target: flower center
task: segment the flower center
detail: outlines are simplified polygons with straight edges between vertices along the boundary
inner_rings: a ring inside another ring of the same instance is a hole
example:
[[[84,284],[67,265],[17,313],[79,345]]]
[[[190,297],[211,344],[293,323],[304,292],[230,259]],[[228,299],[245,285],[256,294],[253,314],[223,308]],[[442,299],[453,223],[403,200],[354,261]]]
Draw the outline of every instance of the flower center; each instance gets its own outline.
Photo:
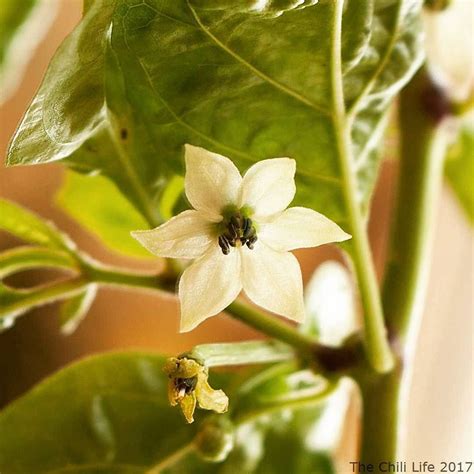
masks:
[[[174,384],[179,398],[181,398],[190,393],[195,389],[197,382],[197,377],[194,377],[190,378],[177,378],[174,380]]]
[[[233,247],[247,245],[248,249],[253,249],[257,238],[256,230],[250,218],[243,216],[239,211],[224,221],[225,228],[224,232],[219,235],[218,239],[218,243],[224,255],[230,254],[230,247]]]

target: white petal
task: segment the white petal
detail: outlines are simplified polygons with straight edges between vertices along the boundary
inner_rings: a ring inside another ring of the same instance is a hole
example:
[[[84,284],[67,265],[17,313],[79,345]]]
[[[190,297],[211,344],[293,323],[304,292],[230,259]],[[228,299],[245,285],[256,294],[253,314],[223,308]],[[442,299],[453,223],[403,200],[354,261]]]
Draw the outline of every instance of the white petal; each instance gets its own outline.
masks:
[[[296,189],[294,179],[296,164],[294,160],[287,158],[276,158],[257,162],[246,172],[243,178],[242,187],[241,206],[246,205],[253,209],[255,216],[268,216],[280,212],[286,208],[294,198]]]
[[[241,247],[242,265],[242,276],[243,288],[248,297],[256,304],[270,311],[301,323],[304,319],[303,287],[300,266],[295,256],[287,252],[277,252],[258,240],[254,249],[250,250],[246,247]]]
[[[202,256],[216,239],[213,235],[213,223],[206,219],[204,215],[197,211],[193,210],[187,210],[174,217],[162,225],[152,230],[135,231],[130,234],[136,239],[148,250],[152,253],[161,257],[194,259]]]
[[[242,179],[238,170],[231,160],[225,157],[191,145],[185,145],[185,159],[186,163],[185,186],[186,195],[189,201],[194,208],[205,212],[215,216],[221,215],[222,209],[228,205],[232,204],[236,205],[239,197]]]
[[[241,276],[241,263],[240,254],[236,249],[232,249],[228,255],[224,255],[218,245],[212,245],[209,251],[184,271],[179,283],[179,296],[181,304],[181,332],[186,332],[191,330],[206,319],[217,314],[226,308],[238,295],[242,289]]]
[[[310,209],[301,207],[294,207],[286,210],[272,221],[262,225],[258,232],[258,238],[274,249],[280,251],[287,251],[299,248],[315,247],[324,244],[332,242],[340,242],[351,238],[351,236],[343,231],[338,225],[323,215]]]

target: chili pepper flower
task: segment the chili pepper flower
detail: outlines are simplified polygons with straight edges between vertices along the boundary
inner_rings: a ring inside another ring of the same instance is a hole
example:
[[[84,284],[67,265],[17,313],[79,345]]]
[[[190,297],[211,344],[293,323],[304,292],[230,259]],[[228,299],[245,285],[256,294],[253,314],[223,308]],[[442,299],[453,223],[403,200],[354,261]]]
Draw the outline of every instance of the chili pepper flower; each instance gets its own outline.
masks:
[[[189,331],[206,319],[224,310],[243,290],[254,303],[269,311],[299,322],[304,320],[303,284],[299,263],[290,251],[298,248],[313,247],[331,242],[339,242],[351,238],[339,226],[318,212],[304,207],[288,207],[295,194],[295,160],[287,158],[275,158],[256,162],[242,177],[233,162],[225,157],[198,147],[185,145],[185,193],[194,210],[186,210],[155,229],[131,232],[133,236],[146,248],[157,256],[195,260],[182,274],[179,284],[179,297],[181,305],[181,332]]]

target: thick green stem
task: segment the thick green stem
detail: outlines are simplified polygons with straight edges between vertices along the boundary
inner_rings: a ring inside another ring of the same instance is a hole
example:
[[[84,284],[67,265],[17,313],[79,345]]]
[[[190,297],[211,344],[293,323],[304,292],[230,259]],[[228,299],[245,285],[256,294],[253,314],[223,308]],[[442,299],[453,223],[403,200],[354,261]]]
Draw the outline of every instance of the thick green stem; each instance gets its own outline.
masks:
[[[381,460],[396,460],[403,443],[403,431],[408,389],[411,379],[412,360],[427,287],[433,238],[435,212],[442,183],[442,168],[446,147],[445,130],[441,123],[446,107],[444,95],[433,86],[423,69],[402,93],[400,104],[401,149],[399,183],[396,212],[392,235],[392,245],[384,288],[384,307],[394,348],[398,351],[396,370],[384,377],[361,377],[360,382],[364,397],[364,428],[362,461],[375,463]]]

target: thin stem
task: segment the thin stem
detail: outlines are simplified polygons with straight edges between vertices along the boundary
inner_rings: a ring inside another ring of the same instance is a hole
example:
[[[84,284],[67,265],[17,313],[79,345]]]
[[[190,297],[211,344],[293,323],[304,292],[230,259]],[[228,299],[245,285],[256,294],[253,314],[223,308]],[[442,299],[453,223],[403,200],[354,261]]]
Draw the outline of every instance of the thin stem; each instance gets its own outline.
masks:
[[[172,453],[167,457],[162,460],[145,472],[145,474],[159,474],[163,472],[163,470],[171,467],[181,460],[186,456],[195,450],[195,446],[193,442],[190,442],[179,449]]]
[[[229,366],[270,363],[286,361],[294,358],[295,354],[293,350],[285,344],[280,343],[276,341],[244,341],[246,342],[227,343],[207,344],[195,346],[192,350],[182,355],[182,357],[195,360],[206,367]]]
[[[252,409],[236,414],[233,421],[237,426],[254,421],[255,420],[264,416],[276,413],[288,409],[296,409],[315,405],[323,402],[337,389],[338,385],[337,383],[330,383],[328,382],[326,387],[316,394],[304,396],[297,398],[293,398],[278,400],[274,402],[266,402],[265,405],[259,408]]]
[[[392,248],[384,288],[384,304],[394,345],[399,351],[396,370],[384,377],[363,377],[359,379],[364,397],[364,429],[362,461],[376,463],[382,460],[394,460],[404,458],[400,450],[404,444],[403,431],[406,421],[407,396],[411,380],[414,353],[427,287],[432,248],[435,212],[442,183],[442,167],[446,146],[445,130],[441,123],[444,97],[429,80],[423,69],[401,94],[400,113],[401,147],[399,184],[395,224],[392,229]]]
[[[333,120],[340,165],[344,184],[343,188],[344,196],[352,238],[349,244],[352,249],[352,254],[364,310],[364,330],[366,351],[369,362],[376,371],[383,373],[390,371],[394,365],[394,359],[387,339],[382,308],[376,275],[366,230],[359,205],[355,198],[357,194],[357,187],[354,170],[354,160],[352,154],[349,122],[346,117],[342,77],[341,52],[341,32],[342,24],[343,0],[336,0],[335,7],[334,23],[332,29],[333,43],[331,70],[333,100],[335,112]]]
[[[314,369],[329,374],[329,373],[346,369],[357,364],[359,357],[356,345],[350,344],[340,348],[334,348],[321,345],[316,339],[299,331],[294,327],[281,321],[277,317],[270,316],[239,301],[235,301],[225,309],[230,315],[269,336],[295,348],[297,352],[311,363]],[[102,265],[88,257],[80,256],[79,263],[84,276],[89,283],[96,283],[100,285],[107,285],[129,287],[151,292],[158,291],[174,293],[177,281],[177,275],[172,267],[160,275],[149,275]],[[288,350],[276,349],[275,343],[267,343],[265,357],[262,352],[259,356],[269,358],[275,357],[279,360],[286,360],[288,356]],[[214,365],[224,363],[222,357],[215,354],[215,360],[210,362]],[[243,363],[236,358],[234,363]],[[242,355],[241,360],[243,361],[247,355]],[[224,365],[230,365],[228,360]],[[229,353],[225,357],[229,360]]]
[[[239,301],[234,301],[226,310],[231,316],[268,335],[295,347],[298,351],[313,354],[318,345],[316,340],[306,334],[298,332],[295,328],[283,322],[276,318],[265,314]]]
[[[105,266],[90,261],[82,261],[83,269],[88,278],[94,282],[104,285],[132,287],[132,288],[141,289],[145,291],[174,291],[176,284],[176,276],[167,273],[159,274],[146,274],[135,272],[128,270]]]
[[[283,342],[295,348],[298,353],[310,361],[314,368],[324,373],[341,370],[357,363],[358,356],[356,347],[350,345],[342,348],[333,348],[320,345],[316,339],[299,331],[294,327],[247,305],[237,300],[226,308],[226,312],[237,319],[273,338]],[[100,284],[138,288],[147,291],[174,291],[176,285],[177,277],[172,270],[169,274],[155,275],[146,275],[103,266],[91,261],[82,260],[82,265],[87,276],[92,282]],[[275,347],[272,355],[268,344],[266,357],[288,358],[283,351],[278,350],[278,356]],[[216,354],[216,360],[210,362],[215,365],[220,362]],[[239,363],[237,358],[234,363]],[[224,364],[229,365],[230,361]]]

